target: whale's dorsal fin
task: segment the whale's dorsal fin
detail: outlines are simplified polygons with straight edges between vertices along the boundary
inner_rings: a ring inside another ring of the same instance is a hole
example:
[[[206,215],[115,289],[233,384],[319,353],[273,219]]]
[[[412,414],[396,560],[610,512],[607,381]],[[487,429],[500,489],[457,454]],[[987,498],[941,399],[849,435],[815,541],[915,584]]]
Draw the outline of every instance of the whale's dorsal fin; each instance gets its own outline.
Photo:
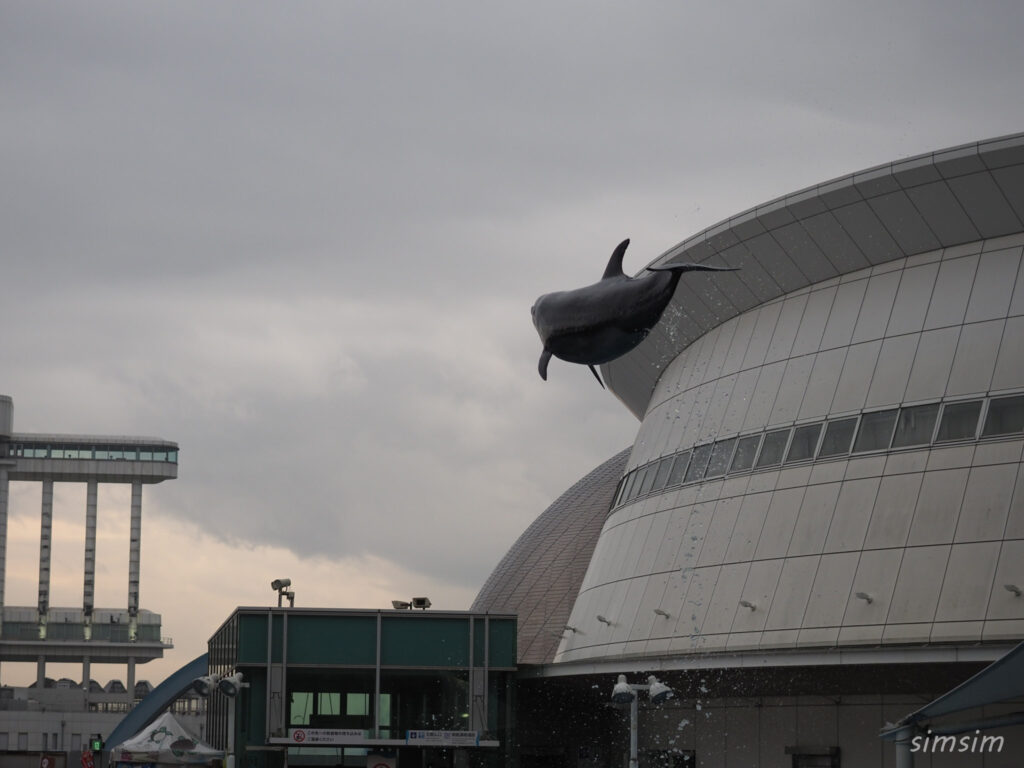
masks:
[[[601,280],[624,275],[622,265],[624,254],[630,242],[631,241],[627,238],[618,245],[611,256],[604,272]]]

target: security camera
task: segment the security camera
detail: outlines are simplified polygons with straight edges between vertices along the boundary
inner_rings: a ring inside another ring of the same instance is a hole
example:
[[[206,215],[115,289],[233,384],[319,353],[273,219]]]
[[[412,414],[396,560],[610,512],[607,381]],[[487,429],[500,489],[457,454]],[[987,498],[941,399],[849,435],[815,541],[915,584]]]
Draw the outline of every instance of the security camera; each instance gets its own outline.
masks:
[[[411,609],[412,605],[410,602],[398,600],[392,600],[392,607],[397,610],[406,610]]]
[[[658,681],[653,675],[648,677],[649,690],[648,688],[648,695],[652,703],[659,704],[675,696],[674,692],[668,685]]]
[[[274,590],[281,590],[287,587],[291,586],[291,580],[287,578],[282,579],[277,579],[271,582],[271,588]]]
[[[430,608],[432,604],[429,598],[425,597],[413,597],[411,601],[413,608],[417,608],[423,610]]]
[[[192,683],[192,688],[200,695],[206,697],[212,693],[218,682],[220,680],[220,676],[216,674],[211,674],[196,678]]]
[[[618,681],[613,688],[612,699],[613,703],[622,704],[627,704],[632,702],[636,695],[632,688],[626,681],[626,675],[618,675]]]
[[[218,689],[227,696],[231,697],[235,697],[243,685],[243,675],[238,671],[233,674],[225,677],[220,680],[218,684]]]

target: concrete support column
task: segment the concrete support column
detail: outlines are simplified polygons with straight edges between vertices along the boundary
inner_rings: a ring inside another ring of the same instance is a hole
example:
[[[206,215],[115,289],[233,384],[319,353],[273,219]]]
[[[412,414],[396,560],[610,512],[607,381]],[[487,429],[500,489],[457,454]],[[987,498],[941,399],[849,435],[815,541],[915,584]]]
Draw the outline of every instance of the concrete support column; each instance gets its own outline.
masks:
[[[129,657],[128,661],[126,689],[130,700],[133,698],[136,679],[136,661],[134,657]]]
[[[142,481],[133,481],[132,486],[130,536],[128,600],[129,626],[129,639],[133,642],[137,637],[137,617],[139,605],[139,592],[142,506]]]
[[[86,656],[82,660],[82,689],[86,691],[86,701],[89,697],[89,693],[91,676],[91,661],[90,657]]]
[[[43,690],[45,687],[45,679],[46,663],[44,655],[37,657],[37,673],[36,684],[37,690]]]
[[[5,589],[6,555],[7,531],[9,475],[6,468],[0,466],[0,638],[3,633],[3,612]]]
[[[84,633],[84,640],[91,640],[91,628],[94,605],[95,583],[95,564],[97,508],[97,496],[98,482],[91,479],[87,484],[86,520],[84,554],[83,608],[85,628]]]
[[[42,487],[41,522],[38,597],[39,627],[39,639],[46,639],[46,626],[49,601],[52,536],[53,480],[43,480]]]

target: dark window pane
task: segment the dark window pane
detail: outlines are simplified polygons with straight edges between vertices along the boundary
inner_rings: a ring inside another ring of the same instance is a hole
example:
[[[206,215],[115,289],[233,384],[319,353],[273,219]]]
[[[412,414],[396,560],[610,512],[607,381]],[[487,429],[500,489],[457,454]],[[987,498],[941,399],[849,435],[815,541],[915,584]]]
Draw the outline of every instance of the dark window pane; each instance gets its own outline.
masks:
[[[739,440],[733,459],[730,471],[734,472],[748,470],[752,467],[759,443],[761,439],[761,434],[745,437]]]
[[[781,463],[786,445],[788,441],[790,430],[786,429],[765,434],[764,441],[756,465],[758,468],[777,465]]]
[[[984,428],[982,433],[982,437],[1016,433],[1024,431],[1024,395],[1006,398],[994,399],[990,401]]]
[[[972,439],[976,436],[977,426],[981,410],[982,401],[974,401],[953,403],[944,405],[938,431],[936,437],[936,442],[941,442],[964,439]]]
[[[668,480],[667,485],[672,486],[677,485],[681,483],[690,458],[690,452],[688,451],[676,455]]]
[[[821,431],[822,423],[807,425],[796,428],[786,458],[786,463],[810,459],[813,458]]]
[[[633,470],[630,474],[627,481],[627,488],[623,496],[623,502],[628,502],[634,498],[638,489],[639,476],[640,474],[638,470]]]
[[[855,453],[875,450],[888,449],[891,440],[897,416],[897,410],[893,410],[870,413],[862,415],[861,421],[853,451]]]
[[[644,495],[650,492],[652,486],[656,475],[657,465],[656,463],[646,465],[645,474],[640,488],[639,495]]]
[[[711,455],[706,475],[706,477],[718,477],[725,474],[737,439],[733,438],[715,443]]]
[[[658,465],[655,480],[651,490],[656,491],[660,490],[665,487],[671,466],[674,458],[670,456],[662,459]]]
[[[713,446],[711,443],[694,448],[693,450],[690,464],[685,475],[685,482],[697,481],[703,477]]]
[[[893,441],[893,447],[901,447],[930,444],[939,408],[939,404],[932,404],[900,409],[899,416]]]
[[[857,421],[856,417],[827,422],[825,434],[817,456],[822,457],[841,455],[849,453]]]

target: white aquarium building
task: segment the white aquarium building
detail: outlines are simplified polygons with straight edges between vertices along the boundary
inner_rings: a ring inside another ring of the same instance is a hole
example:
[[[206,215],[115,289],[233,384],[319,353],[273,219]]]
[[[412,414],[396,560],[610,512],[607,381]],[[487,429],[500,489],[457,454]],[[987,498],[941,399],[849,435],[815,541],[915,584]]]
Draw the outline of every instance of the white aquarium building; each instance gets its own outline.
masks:
[[[535,722],[519,713],[523,752],[536,765],[623,765],[628,746],[629,718],[608,704],[617,674],[640,684],[652,673],[675,689],[677,697],[657,707],[641,694],[639,720],[640,765],[870,768],[896,765],[898,747],[878,734],[1009,652],[1024,636],[1024,134],[938,151],[831,180],[739,214],[673,247],[653,263],[689,261],[741,268],[737,272],[687,274],[660,322],[638,349],[601,368],[608,387],[640,422],[633,448],[580,481],[522,536],[482,589],[473,608],[516,611],[536,653],[522,671],[521,703],[558,712]],[[975,740],[964,750],[915,750],[913,765],[990,767],[1024,765],[1023,696],[957,714]],[[942,718],[915,724],[919,735],[956,726]],[[978,749],[983,735],[999,735],[999,748]],[[591,531],[578,541],[568,531]]]

